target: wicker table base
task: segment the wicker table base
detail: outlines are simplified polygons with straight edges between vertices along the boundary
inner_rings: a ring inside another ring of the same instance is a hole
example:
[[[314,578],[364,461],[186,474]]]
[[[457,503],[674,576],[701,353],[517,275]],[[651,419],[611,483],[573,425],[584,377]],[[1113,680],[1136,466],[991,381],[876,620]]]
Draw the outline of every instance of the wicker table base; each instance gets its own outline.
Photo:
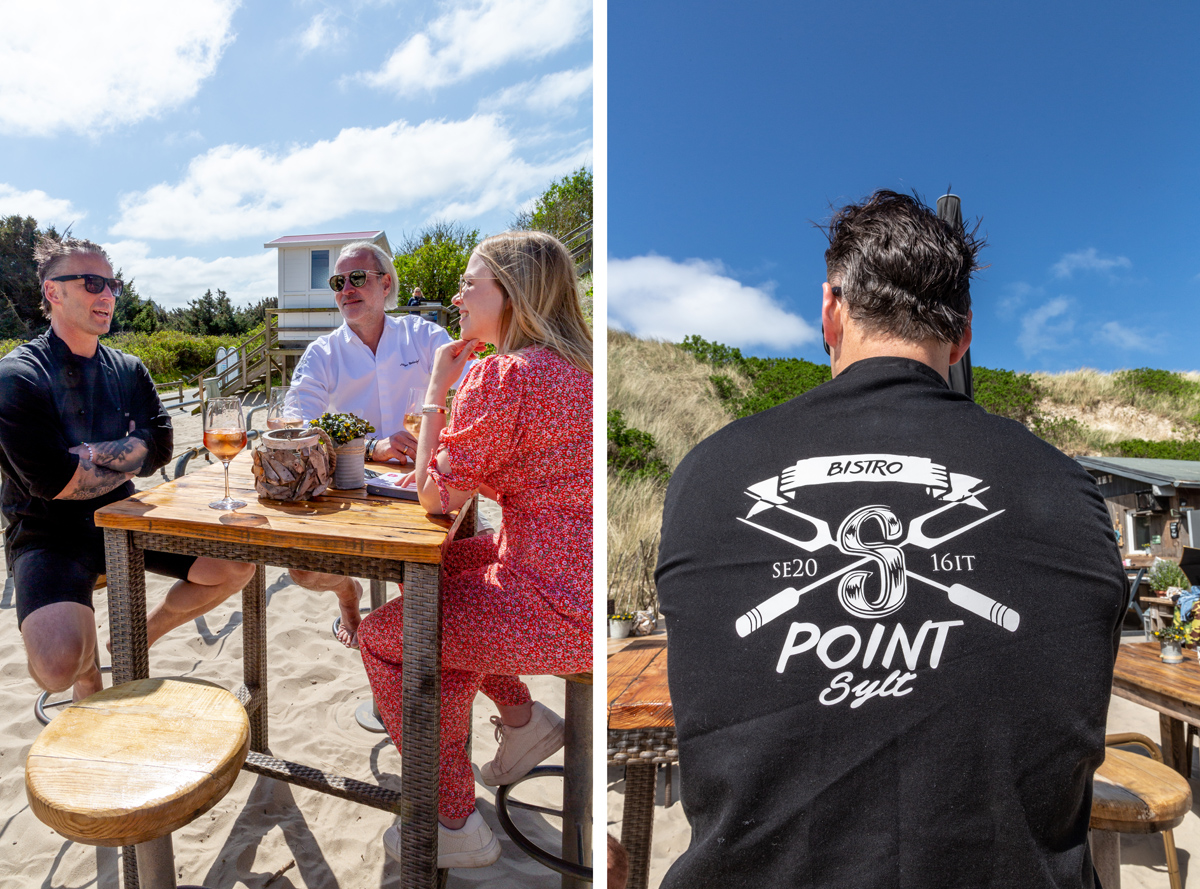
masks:
[[[391,812],[400,816],[403,863],[400,885],[405,889],[424,889],[445,884],[447,873],[436,868],[437,805],[439,786],[440,657],[439,566],[434,563],[331,553],[242,541],[236,542],[104,527],[115,684],[148,677],[144,554],[145,549],[258,563],[256,574],[243,591],[244,684],[235,692],[249,714],[251,729],[250,753],[244,766],[246,770]],[[403,716],[405,731],[401,792],[332,774],[271,756],[268,745],[265,584],[265,564],[404,583],[404,639]],[[474,532],[474,506],[470,503],[448,534]],[[125,889],[138,889],[138,877],[131,850],[125,850]]]
[[[667,765],[667,804],[670,805],[670,766],[679,760],[676,736],[674,728],[655,728],[631,730],[609,730],[607,734],[607,761],[609,765],[623,765],[625,769],[625,791],[620,842],[630,856],[630,871],[627,889],[647,889],[653,830],[654,800],[658,765]]]

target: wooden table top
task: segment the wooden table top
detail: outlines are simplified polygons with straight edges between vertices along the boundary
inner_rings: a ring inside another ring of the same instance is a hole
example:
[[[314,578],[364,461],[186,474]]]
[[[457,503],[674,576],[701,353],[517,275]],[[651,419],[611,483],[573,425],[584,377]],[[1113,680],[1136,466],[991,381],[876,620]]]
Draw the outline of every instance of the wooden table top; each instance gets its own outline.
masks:
[[[608,709],[607,728],[617,730],[673,727],[674,721],[667,681],[667,637],[663,635],[637,638],[621,649],[608,656]]]
[[[224,497],[224,468],[218,463],[97,510],[94,521],[100,527],[256,545],[300,548],[315,552],[427,563],[441,562],[441,549],[454,518],[430,515],[417,502],[366,494],[366,488],[349,491],[330,491],[312,500],[288,503],[260,499],[254,489],[250,455],[245,449],[230,464],[230,496],[246,501],[247,506],[232,512],[210,509],[209,504]],[[394,465],[378,467],[394,471]]]
[[[206,681],[191,679],[145,679],[107,689],[67,708],[40,733],[31,746],[26,765],[26,785],[29,802],[38,818],[64,836],[87,844],[109,846],[132,845],[162,836],[187,823],[219,801],[233,783],[248,753],[249,723],[245,709],[231,693]]]
[[[1166,664],[1161,661],[1159,642],[1121,645],[1114,670],[1113,693],[1188,723],[1200,726],[1200,664],[1195,651],[1185,649],[1183,662],[1179,664]]]

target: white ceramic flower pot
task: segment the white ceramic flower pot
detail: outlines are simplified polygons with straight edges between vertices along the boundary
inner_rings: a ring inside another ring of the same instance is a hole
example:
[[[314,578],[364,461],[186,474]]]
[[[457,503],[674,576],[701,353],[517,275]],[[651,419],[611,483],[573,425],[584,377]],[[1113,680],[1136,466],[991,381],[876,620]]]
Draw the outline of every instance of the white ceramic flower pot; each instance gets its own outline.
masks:
[[[633,620],[621,620],[609,619],[610,637],[616,639],[626,638],[629,634],[633,625]]]
[[[1161,659],[1164,663],[1173,664],[1183,663],[1183,653],[1181,644],[1177,641],[1161,641]]]

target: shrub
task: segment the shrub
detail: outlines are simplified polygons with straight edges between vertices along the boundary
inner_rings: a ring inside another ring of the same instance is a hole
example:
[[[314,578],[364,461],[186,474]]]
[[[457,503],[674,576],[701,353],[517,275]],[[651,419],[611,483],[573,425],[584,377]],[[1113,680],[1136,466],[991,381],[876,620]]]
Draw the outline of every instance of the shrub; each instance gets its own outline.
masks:
[[[1170,440],[1164,441],[1150,441],[1139,439],[1130,439],[1116,442],[1117,456],[1133,458],[1167,459],[1176,460],[1200,460],[1200,441],[1195,440],[1185,441]]]
[[[657,456],[655,439],[649,433],[626,427],[620,410],[609,410],[607,417],[608,443],[608,465],[620,478],[643,478],[667,480],[671,474],[667,464]]]
[[[977,366],[972,369],[975,401],[991,413],[1010,418],[1029,426],[1037,421],[1037,401],[1041,394],[1038,385],[1030,374],[1000,369],[993,369]]]
[[[743,372],[751,381],[751,390],[743,395],[731,381],[718,375],[709,376],[717,394],[735,417],[744,417],[783,403],[831,379],[831,372],[828,366],[794,358],[763,358],[743,356],[739,350],[692,335],[684,339],[680,347],[698,360],[710,364],[716,368],[730,368]]]
[[[156,382],[165,382],[193,376],[212,364],[216,359],[216,349],[221,346],[229,347],[241,341],[242,337],[226,336],[198,336],[170,330],[160,330],[153,333],[128,332],[104,337],[103,342],[110,347],[130,353],[140,358],[147,367]]]
[[[1119,371],[1114,374],[1114,381],[1118,388],[1133,396],[1139,393],[1177,398],[1192,396],[1200,392],[1200,384],[1186,379],[1177,373],[1158,369],[1146,368]]]
[[[1191,585],[1182,569],[1175,563],[1162,559],[1156,559],[1146,578],[1154,591],[1161,592],[1171,587],[1179,587],[1185,589],[1189,589]]]

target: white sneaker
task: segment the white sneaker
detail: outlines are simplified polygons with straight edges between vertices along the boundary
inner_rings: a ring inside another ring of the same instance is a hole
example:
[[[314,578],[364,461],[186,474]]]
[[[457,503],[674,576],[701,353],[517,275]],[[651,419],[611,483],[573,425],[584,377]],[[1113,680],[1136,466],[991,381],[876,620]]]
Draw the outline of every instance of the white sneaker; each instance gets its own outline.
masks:
[[[523,777],[533,768],[561,748],[564,742],[564,720],[536,701],[532,706],[533,713],[528,723],[520,727],[512,727],[503,724],[499,717],[491,717],[499,745],[495,758],[480,768],[482,780],[486,785],[497,786],[509,784]]]
[[[477,810],[472,812],[461,829],[452,830],[438,824],[438,852],[437,865],[439,869],[485,867],[495,862],[501,855],[501,845]],[[399,826],[391,826],[384,832],[383,839],[387,855],[397,861],[401,860]]]

